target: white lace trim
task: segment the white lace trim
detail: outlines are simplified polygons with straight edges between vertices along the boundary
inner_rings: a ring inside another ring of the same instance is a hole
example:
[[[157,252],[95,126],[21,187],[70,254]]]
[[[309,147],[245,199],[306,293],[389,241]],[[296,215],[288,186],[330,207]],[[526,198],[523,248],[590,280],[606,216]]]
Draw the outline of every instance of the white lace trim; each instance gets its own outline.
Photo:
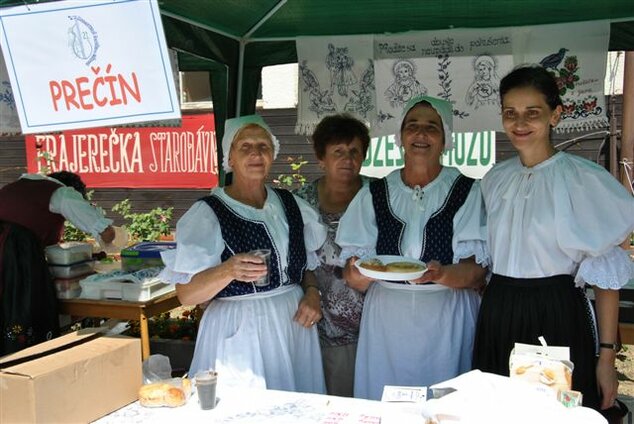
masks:
[[[490,256],[487,248],[485,242],[478,240],[459,241],[454,252],[453,262],[458,263],[462,259],[468,258],[474,256],[476,263],[483,267],[490,267],[491,263]]]
[[[307,270],[313,271],[321,265],[319,257],[317,253],[313,251],[314,252],[307,252]]]
[[[176,272],[166,267],[159,273],[158,278],[163,281],[171,284],[178,283],[185,284],[190,282],[194,274],[185,273],[181,272]]]
[[[634,278],[634,262],[631,261],[627,252],[621,248],[615,246],[603,255],[596,257],[589,257],[583,260],[580,265],[574,281],[578,287],[583,287],[585,283],[604,289],[619,289],[628,283],[630,279]]]
[[[360,258],[367,256],[375,255],[376,253],[375,249],[365,248],[354,246],[343,247],[339,257],[344,263],[349,257],[356,256]]]

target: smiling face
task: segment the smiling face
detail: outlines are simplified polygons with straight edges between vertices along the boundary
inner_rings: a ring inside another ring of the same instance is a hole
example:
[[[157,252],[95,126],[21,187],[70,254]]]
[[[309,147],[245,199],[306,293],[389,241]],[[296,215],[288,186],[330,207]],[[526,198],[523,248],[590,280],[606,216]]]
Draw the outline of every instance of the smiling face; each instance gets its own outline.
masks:
[[[414,157],[425,157],[439,163],[439,159],[444,149],[444,132],[441,118],[434,108],[425,104],[420,104],[415,106],[408,112],[403,121],[401,132],[401,139],[406,158],[410,159]]]
[[[362,141],[357,136],[350,142],[343,141],[326,145],[325,152],[322,158],[318,160],[323,169],[328,179],[334,181],[353,181],[358,177],[364,157]]]
[[[409,64],[405,63],[404,63],[399,66],[397,66],[396,71],[396,76],[399,81],[402,80],[406,80],[411,78],[413,74],[413,70]]]
[[[535,88],[529,86],[512,89],[505,93],[502,99],[502,117],[504,130],[515,148],[521,152],[528,152],[550,148],[550,130],[559,122],[561,111],[561,106],[557,106],[554,110],[547,104],[545,96]]]
[[[235,178],[242,178],[263,180],[267,176],[273,160],[273,145],[269,133],[261,127],[255,124],[250,124],[241,129],[236,135],[230,149],[229,158],[229,164],[233,170]]]

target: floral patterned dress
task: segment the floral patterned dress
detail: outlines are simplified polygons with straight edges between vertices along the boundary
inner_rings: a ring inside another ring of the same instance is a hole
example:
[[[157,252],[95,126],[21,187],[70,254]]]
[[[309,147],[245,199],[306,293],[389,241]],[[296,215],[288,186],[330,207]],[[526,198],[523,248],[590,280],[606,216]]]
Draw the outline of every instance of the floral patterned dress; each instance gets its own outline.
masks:
[[[345,262],[340,259],[341,248],[334,242],[339,222],[343,212],[337,213],[327,213],[320,210],[317,185],[318,187],[318,179],[299,188],[295,194],[301,197],[318,210],[324,224],[328,225],[328,234],[325,242],[321,248],[316,252],[320,260],[320,265],[314,272],[322,294],[321,303],[323,317],[318,324],[319,337],[322,347],[342,346],[357,343],[364,295],[348,287],[342,275]],[[363,177],[364,184],[369,180]]]

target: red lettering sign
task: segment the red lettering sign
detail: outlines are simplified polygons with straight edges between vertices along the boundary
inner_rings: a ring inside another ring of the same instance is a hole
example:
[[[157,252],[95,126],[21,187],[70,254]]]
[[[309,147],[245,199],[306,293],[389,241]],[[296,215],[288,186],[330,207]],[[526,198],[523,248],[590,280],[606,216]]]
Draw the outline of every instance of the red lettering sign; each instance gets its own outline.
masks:
[[[218,185],[217,145],[213,114],[183,115],[181,127],[111,128],[107,127],[50,134],[25,135],[28,171],[34,173],[43,171],[47,173],[65,170],[79,174],[89,188],[111,187],[132,188],[211,188]]]

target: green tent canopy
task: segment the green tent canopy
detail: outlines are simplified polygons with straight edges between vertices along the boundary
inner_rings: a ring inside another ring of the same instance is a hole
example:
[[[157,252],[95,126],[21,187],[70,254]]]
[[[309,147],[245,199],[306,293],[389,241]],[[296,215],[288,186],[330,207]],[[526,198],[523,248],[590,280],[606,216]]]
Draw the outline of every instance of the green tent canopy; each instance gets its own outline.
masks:
[[[254,112],[262,66],[297,62],[295,38],[299,36],[314,36],[397,33],[411,31],[429,31],[456,28],[481,28],[536,25],[607,19],[612,20],[609,50],[634,50],[634,0],[628,0],[428,0],[158,0],[168,45],[179,52],[179,70],[184,71],[210,71],[217,133],[221,139],[225,118]],[[38,2],[35,0],[0,0],[0,7],[14,6]]]

